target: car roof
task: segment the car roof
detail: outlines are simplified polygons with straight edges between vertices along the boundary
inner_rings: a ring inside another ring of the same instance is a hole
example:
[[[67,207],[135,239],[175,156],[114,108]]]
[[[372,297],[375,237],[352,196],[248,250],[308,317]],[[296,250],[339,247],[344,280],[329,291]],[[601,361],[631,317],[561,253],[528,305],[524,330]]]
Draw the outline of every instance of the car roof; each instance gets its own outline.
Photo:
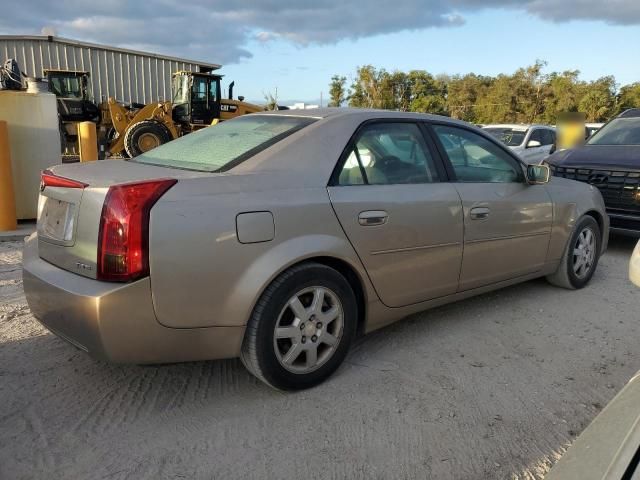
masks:
[[[617,116],[617,118],[633,118],[640,117],[640,108],[631,108],[624,111]]]
[[[257,112],[250,115],[270,115],[287,116],[306,117],[322,119],[334,118],[348,116],[353,116],[360,117],[361,120],[376,119],[409,119],[439,122],[444,122],[468,126],[473,126],[473,124],[459,120],[444,116],[431,114],[411,112],[404,112],[376,109],[366,109],[342,107],[344,108],[325,108],[303,109],[279,110],[273,111]]]
[[[507,128],[516,130],[534,128],[540,128],[553,129],[554,127],[548,125],[538,124],[486,124],[481,128]]]

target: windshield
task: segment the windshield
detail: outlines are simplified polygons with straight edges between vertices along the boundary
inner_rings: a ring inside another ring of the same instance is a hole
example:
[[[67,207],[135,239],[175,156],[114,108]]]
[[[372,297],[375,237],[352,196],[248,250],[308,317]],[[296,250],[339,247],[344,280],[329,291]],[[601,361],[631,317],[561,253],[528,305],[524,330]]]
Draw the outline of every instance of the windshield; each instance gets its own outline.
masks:
[[[51,76],[49,80],[51,92],[55,94],[57,97],[64,98],[70,98],[83,99],[83,91],[81,77],[77,76],[72,77],[56,76]]]
[[[223,122],[218,125],[204,128],[149,151],[135,158],[134,162],[192,170],[211,172],[227,171],[247,159],[315,121],[316,119],[290,116],[262,115],[246,115],[239,118]]]
[[[640,118],[616,118],[597,131],[587,142],[588,145],[640,145]]]
[[[516,129],[504,127],[486,127],[483,129],[493,136],[501,141],[508,146],[520,146],[523,142],[527,132],[527,129]]]
[[[172,100],[173,104],[183,104],[189,102],[189,77],[186,75],[174,75],[172,82],[172,90],[173,96]]]

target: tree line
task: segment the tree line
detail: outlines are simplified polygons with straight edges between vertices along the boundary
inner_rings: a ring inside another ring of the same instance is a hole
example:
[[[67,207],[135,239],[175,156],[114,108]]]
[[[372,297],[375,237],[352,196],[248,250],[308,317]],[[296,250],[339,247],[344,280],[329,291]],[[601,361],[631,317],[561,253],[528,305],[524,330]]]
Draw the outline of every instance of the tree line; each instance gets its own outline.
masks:
[[[487,76],[470,73],[462,75],[433,75],[425,70],[397,71],[391,72],[368,65],[358,67],[350,87],[345,76],[333,75],[330,84],[330,106],[347,106],[361,108],[372,108],[440,114],[474,123],[537,123],[556,124],[559,112],[585,112],[587,122],[604,122],[624,109],[640,107],[640,82],[619,86],[613,76],[605,76],[593,81],[582,81],[578,70],[544,73],[546,62],[537,60],[533,65],[518,69],[512,74],[502,74],[495,76]]]

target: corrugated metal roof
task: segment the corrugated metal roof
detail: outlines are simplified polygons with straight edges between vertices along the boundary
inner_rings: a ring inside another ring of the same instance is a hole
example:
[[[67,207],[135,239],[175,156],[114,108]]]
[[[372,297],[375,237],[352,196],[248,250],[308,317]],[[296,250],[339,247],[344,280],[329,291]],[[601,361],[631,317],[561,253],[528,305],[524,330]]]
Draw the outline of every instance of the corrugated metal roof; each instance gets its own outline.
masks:
[[[54,36],[43,36],[33,35],[29,36],[13,35],[0,35],[0,40],[11,40],[15,41],[24,40],[28,40],[43,41],[71,45],[81,47],[97,49],[103,49],[111,51],[151,57],[161,59],[193,64],[214,70],[221,68],[220,64],[211,63],[170,56],[148,52],[109,46],[105,45],[86,42]]]
[[[171,99],[171,73],[181,70],[192,71],[209,71],[218,69],[221,65],[146,52],[79,41],[59,37],[39,36],[0,35],[0,62],[6,58],[16,58],[21,69],[29,76],[42,77],[45,69],[54,69],[88,71],[91,77],[92,89],[96,102],[111,96],[124,103],[136,102],[145,104],[154,101]]]

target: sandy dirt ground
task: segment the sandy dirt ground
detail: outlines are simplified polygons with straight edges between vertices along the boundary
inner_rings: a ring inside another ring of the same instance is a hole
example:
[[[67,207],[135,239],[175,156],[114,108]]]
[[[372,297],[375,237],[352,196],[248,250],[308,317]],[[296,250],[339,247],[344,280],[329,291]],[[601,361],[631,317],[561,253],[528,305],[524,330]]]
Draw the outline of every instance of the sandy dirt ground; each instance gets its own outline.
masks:
[[[146,367],[111,365],[95,361],[44,330],[30,314],[21,289],[21,243],[0,243],[0,479],[278,479],[282,478],[373,479],[435,478],[444,479],[542,478],[561,453],[640,367],[639,330],[640,292],[627,281],[627,267],[633,241],[614,238],[589,288],[574,292],[553,288],[542,279],[416,315],[358,341],[345,364],[330,381],[312,390],[293,394],[277,393],[251,377],[237,360]]]

